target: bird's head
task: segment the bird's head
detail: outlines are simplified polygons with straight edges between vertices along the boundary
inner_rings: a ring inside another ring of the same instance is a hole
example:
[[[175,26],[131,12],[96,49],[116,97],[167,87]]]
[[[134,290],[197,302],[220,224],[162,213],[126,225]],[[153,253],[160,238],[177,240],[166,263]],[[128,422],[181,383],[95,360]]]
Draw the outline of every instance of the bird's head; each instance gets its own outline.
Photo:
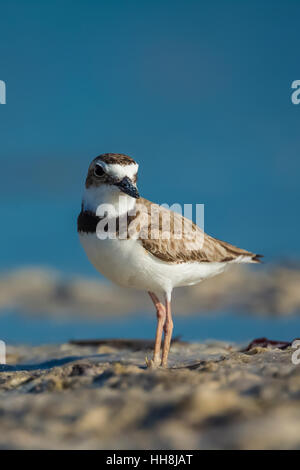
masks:
[[[97,156],[89,166],[85,184],[85,192],[84,199],[88,206],[95,206],[103,201],[108,202],[116,200],[122,194],[130,198],[138,199],[140,196],[136,184],[137,180],[138,164],[130,157],[123,154],[108,153]]]

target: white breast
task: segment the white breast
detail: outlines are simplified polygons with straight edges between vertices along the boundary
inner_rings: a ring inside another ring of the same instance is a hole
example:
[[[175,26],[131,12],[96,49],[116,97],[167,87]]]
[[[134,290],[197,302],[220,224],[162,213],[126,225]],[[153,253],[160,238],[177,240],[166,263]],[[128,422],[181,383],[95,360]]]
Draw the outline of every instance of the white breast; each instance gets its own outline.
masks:
[[[95,234],[80,233],[79,237],[84,249],[90,261],[99,272],[112,281],[123,286],[152,291],[156,293],[170,293],[174,287],[196,284],[204,279],[215,275],[223,271],[226,267],[226,263],[197,263],[199,262],[177,264],[169,263],[163,261],[155,257],[145,250],[139,240],[123,240],[115,239],[99,240]]]

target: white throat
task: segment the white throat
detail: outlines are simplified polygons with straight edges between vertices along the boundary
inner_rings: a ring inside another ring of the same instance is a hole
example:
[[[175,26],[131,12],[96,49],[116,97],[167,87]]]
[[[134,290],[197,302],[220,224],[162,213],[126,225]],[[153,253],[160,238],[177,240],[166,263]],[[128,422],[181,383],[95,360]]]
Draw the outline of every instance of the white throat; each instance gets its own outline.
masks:
[[[117,188],[112,185],[103,184],[103,185],[96,187],[95,185],[85,189],[83,197],[83,209],[89,211],[93,212],[100,216],[102,216],[106,214],[113,217],[122,215],[127,213],[128,211],[133,210],[136,204],[136,199],[122,192]]]

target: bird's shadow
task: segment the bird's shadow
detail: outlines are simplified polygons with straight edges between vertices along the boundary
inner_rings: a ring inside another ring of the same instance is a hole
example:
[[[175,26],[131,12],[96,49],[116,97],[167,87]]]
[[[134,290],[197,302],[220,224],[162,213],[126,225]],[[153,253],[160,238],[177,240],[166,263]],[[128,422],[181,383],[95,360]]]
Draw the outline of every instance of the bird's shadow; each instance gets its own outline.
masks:
[[[108,353],[100,353],[85,355],[76,355],[59,358],[50,359],[42,362],[25,364],[0,364],[0,372],[14,372],[27,371],[48,370],[55,367],[63,366],[69,363],[92,358],[101,362],[107,361],[112,364],[120,361],[125,364],[131,364],[130,360],[125,362],[120,353],[124,348],[133,352],[139,352],[143,351],[146,355],[151,353],[155,343],[151,340],[119,339],[108,339],[94,340],[88,339],[90,340],[72,340],[68,342],[72,345],[81,346],[97,346],[97,347],[105,345],[114,347],[118,351],[115,356]],[[175,343],[188,344],[181,340],[180,337],[175,337],[171,343]],[[135,364],[142,369],[147,369],[146,364]]]
[[[63,358],[55,359],[51,359],[43,362],[32,364],[17,364],[13,365],[9,364],[0,364],[0,372],[12,372],[27,371],[44,370],[48,370],[52,368],[62,366],[66,364],[81,360],[93,358],[98,359],[102,359],[102,361],[105,357],[109,358],[109,354],[91,354],[93,355],[79,356],[68,356]]]

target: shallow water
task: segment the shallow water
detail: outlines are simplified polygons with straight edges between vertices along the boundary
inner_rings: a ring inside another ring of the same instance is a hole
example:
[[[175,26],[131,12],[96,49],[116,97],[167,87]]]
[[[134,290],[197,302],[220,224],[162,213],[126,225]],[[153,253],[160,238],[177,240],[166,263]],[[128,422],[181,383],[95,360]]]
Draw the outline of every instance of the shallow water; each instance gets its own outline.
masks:
[[[92,321],[81,319],[60,318],[59,321],[46,317],[39,318],[27,316],[14,312],[5,314],[0,316],[0,338],[9,344],[28,344],[37,345],[45,343],[58,343],[76,339],[107,338],[138,338],[153,339],[155,334],[155,315],[143,314],[128,317],[118,317],[102,319]],[[223,314],[215,314],[184,317],[175,317],[174,336],[180,336],[182,340],[197,341],[204,341],[208,339],[212,339],[236,342],[246,342],[258,337],[267,337],[271,339],[290,341],[300,336],[300,317],[292,316],[285,318],[276,318],[256,317],[252,315],[238,315],[227,312]]]

